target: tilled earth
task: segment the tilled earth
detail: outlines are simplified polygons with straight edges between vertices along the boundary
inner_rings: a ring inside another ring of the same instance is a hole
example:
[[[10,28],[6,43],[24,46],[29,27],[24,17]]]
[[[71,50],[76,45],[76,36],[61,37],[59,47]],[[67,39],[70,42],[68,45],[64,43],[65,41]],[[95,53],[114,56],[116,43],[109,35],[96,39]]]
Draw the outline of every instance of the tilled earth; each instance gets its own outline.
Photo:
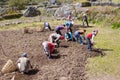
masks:
[[[44,53],[43,52],[41,44],[43,41],[48,40],[48,38],[49,34],[55,32],[53,31],[37,32],[33,30],[32,33],[28,33],[24,34],[22,30],[11,30],[7,31],[1,31],[0,34],[0,46],[1,44],[3,49],[0,49],[0,71],[4,65],[7,61],[9,59],[14,60],[12,61],[16,62],[23,52],[27,52],[33,66],[33,67],[36,66],[37,68],[30,71],[30,74],[24,74],[26,75],[19,74],[20,78],[23,80],[88,80],[87,76],[86,75],[86,69],[85,67],[87,59],[90,55],[91,54],[98,54],[99,52],[92,51],[90,52],[87,50],[86,45],[81,45],[74,42],[71,42],[61,41],[60,47],[58,48],[56,53],[60,56],[57,56],[54,54],[52,59],[48,59]],[[0,74],[0,80],[11,80],[11,79],[16,72],[12,73],[11,73],[4,75]]]

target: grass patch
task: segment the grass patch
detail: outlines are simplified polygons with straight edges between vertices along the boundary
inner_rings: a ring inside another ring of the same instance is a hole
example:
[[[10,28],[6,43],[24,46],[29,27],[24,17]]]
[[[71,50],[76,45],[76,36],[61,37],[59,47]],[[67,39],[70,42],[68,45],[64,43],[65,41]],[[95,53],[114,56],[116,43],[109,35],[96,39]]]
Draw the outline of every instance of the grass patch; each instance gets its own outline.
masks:
[[[33,28],[38,27],[43,27],[44,23],[44,21],[40,22],[36,22],[30,23],[25,23],[14,25],[16,24],[7,26],[0,27],[0,30],[9,30],[13,29],[11,30],[21,29],[25,27]],[[60,20],[62,21],[50,20],[45,20],[48,21],[50,23],[51,27],[56,27],[54,26],[60,25],[60,24],[66,22],[64,21]],[[53,26],[52,26],[52,25],[53,25]]]
[[[98,48],[107,49],[106,51],[103,51],[107,54],[103,57],[100,57],[100,56],[92,58],[89,58],[88,61],[87,68],[90,76],[100,76],[102,74],[107,74],[112,75],[120,79],[120,72],[119,68],[120,64],[120,40],[119,42],[120,36],[120,30],[118,29],[119,30],[114,30],[108,27],[98,27],[99,31],[99,33],[96,37],[95,42],[96,40],[96,46],[94,47]]]
[[[112,24],[112,28],[115,29],[120,28],[120,23],[118,22],[116,22]]]

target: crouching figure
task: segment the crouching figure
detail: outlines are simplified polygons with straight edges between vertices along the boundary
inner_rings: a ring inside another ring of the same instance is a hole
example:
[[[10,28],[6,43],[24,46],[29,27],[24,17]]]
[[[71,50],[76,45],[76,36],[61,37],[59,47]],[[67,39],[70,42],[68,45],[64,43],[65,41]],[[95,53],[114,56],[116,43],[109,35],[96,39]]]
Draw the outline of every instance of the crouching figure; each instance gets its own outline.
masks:
[[[27,53],[23,53],[21,57],[18,59],[17,64],[19,72],[23,74],[26,73],[28,73],[30,69],[30,66],[32,69],[32,66],[28,57],[27,58]]]
[[[50,60],[51,56],[51,55],[55,49],[55,44],[47,41],[44,41],[42,44],[44,52],[44,54],[46,54]]]

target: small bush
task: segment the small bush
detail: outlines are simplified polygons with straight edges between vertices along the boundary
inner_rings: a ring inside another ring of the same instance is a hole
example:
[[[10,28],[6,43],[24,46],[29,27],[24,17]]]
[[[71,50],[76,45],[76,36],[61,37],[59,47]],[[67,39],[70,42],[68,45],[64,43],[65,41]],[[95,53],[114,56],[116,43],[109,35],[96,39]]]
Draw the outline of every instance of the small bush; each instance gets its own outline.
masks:
[[[120,22],[116,22],[112,24],[112,28],[115,29],[120,28]]]
[[[6,14],[2,17],[5,19],[10,19],[19,18],[24,14],[18,13],[14,13],[16,14]]]
[[[82,2],[82,7],[92,6],[91,5],[91,3],[89,2]]]

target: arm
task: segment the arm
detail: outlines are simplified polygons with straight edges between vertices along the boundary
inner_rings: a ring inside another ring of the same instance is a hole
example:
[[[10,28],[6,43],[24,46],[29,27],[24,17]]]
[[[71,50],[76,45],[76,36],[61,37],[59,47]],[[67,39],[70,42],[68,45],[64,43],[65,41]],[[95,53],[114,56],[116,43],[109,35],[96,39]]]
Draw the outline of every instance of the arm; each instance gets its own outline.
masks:
[[[29,59],[28,58],[28,63],[31,69],[33,69],[32,65]]]
[[[94,40],[95,35],[93,33],[91,41],[93,44]]]
[[[61,35],[57,34],[54,36],[58,37],[55,39],[55,42],[59,41]]]

